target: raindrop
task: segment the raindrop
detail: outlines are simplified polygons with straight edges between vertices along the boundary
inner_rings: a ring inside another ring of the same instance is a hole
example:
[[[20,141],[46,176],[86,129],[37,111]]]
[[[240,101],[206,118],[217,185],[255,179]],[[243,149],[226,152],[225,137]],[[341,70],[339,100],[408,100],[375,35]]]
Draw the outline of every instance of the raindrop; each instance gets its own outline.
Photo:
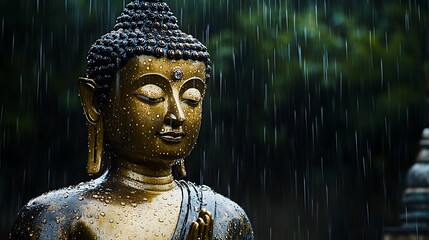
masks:
[[[380,60],[380,68],[381,82],[381,87],[383,87],[384,83],[384,71],[383,64],[383,60]]]
[[[385,34],[385,48],[387,53],[389,51],[388,46],[388,35],[386,31]]]
[[[2,19],[2,23],[1,38],[1,42],[3,42],[4,33],[5,25],[5,21],[3,17]]]
[[[92,4],[93,0],[90,0],[89,5],[89,15],[93,14],[92,13]]]
[[[408,11],[405,15],[404,19],[405,23],[405,30],[408,31],[409,31],[410,27],[410,19]]]
[[[14,32],[12,36],[12,40],[11,55],[11,63],[13,63],[13,59],[15,54],[15,34]]]
[[[23,77],[21,73],[20,78],[20,82],[19,80],[20,86],[20,95],[22,95],[23,91],[22,86],[23,88]]]

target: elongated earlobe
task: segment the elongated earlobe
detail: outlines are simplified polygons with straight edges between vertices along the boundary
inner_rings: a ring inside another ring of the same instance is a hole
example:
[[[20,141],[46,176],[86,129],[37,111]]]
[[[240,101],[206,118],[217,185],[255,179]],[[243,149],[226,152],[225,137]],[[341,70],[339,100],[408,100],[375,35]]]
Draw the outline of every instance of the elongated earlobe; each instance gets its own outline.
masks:
[[[179,176],[177,177],[182,178],[186,177],[187,174],[186,171],[184,159],[180,159],[176,161],[175,165],[177,172]]]
[[[101,169],[102,162],[103,146],[103,126],[101,122],[101,120],[99,123],[95,124],[87,123],[88,131],[88,152],[87,169],[87,173],[90,175],[95,175],[99,173]]]
[[[80,98],[84,111],[87,120],[88,138],[88,150],[87,171],[89,175],[95,175],[99,173],[101,169],[102,163],[103,148],[104,144],[103,139],[103,124],[101,118],[101,114],[98,110],[95,103],[95,99],[96,93],[95,94],[96,84],[93,79],[85,78],[79,78],[79,94]]]

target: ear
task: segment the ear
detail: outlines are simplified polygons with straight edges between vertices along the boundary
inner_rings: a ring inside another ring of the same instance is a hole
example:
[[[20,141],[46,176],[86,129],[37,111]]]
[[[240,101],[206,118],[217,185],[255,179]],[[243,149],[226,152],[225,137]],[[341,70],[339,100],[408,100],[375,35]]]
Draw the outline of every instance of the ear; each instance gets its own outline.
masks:
[[[98,110],[95,103],[96,89],[96,84],[94,80],[92,79],[86,78],[80,77],[82,78],[79,78],[78,86],[81,103],[83,107],[85,115],[88,121],[88,122],[93,124],[97,122],[102,114]]]

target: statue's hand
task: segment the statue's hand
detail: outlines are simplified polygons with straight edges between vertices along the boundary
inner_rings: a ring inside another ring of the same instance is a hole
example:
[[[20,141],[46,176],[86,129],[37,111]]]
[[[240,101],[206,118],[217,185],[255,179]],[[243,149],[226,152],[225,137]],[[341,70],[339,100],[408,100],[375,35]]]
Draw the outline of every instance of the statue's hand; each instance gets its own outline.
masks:
[[[205,209],[202,209],[199,214],[199,217],[197,221],[193,221],[190,227],[190,229],[188,235],[186,239],[189,240],[212,240],[213,238],[213,230],[214,226],[213,223],[214,221],[211,213]]]

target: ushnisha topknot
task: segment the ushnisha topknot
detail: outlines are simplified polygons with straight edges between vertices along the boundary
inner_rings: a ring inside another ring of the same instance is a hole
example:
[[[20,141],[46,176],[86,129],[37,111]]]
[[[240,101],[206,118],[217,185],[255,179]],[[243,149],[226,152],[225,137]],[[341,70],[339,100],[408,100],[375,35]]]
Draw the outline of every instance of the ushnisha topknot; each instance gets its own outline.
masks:
[[[161,58],[191,60],[204,62],[206,66],[206,79],[210,78],[211,66],[210,57],[206,47],[194,37],[183,32],[179,28],[177,19],[170,10],[169,6],[161,0],[157,1],[141,0],[134,0],[126,6],[121,15],[117,18],[114,30],[104,35],[93,44],[89,51],[87,59],[88,60],[86,73],[88,78],[94,79],[97,85],[97,101],[100,108],[104,108],[112,80],[114,79],[118,70],[131,58],[141,55],[153,56]]]

